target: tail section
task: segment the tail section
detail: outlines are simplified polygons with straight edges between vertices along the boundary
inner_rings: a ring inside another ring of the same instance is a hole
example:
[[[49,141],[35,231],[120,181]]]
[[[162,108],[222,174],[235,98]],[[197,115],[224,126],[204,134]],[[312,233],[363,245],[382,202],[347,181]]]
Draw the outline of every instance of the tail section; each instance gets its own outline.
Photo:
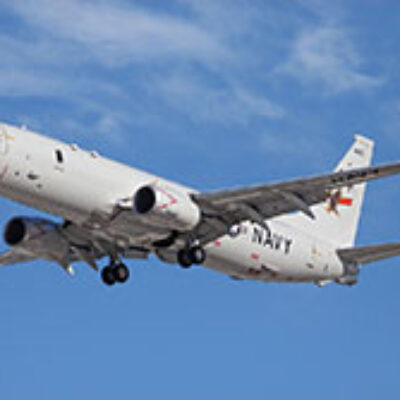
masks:
[[[315,220],[311,220],[299,214],[291,217],[288,222],[303,230],[317,237],[321,237],[338,246],[338,248],[345,247],[353,247],[359,226],[360,217],[366,188],[366,184],[360,184],[333,191],[328,198],[326,203],[315,206],[312,209],[315,216]],[[354,143],[347,153],[335,169],[336,172],[352,169],[367,167],[371,165],[374,147],[374,142],[357,134]]]

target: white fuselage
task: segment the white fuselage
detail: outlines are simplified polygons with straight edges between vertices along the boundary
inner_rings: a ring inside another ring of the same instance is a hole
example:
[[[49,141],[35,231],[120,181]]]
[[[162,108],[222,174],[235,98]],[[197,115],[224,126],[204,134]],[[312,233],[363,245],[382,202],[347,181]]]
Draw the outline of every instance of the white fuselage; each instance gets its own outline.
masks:
[[[24,129],[19,129],[6,125],[0,125],[0,195],[63,218],[83,226],[101,219],[112,215],[119,200],[130,198],[141,187],[157,182],[163,182],[178,191],[194,194],[194,190],[104,158],[95,153],[85,151],[74,145],[70,145],[38,135]],[[206,247],[207,253],[206,266],[237,278],[252,279],[267,281],[292,281],[296,282],[309,281],[322,282],[340,278],[344,272],[343,265],[337,255],[335,246],[310,235],[290,225],[290,216],[268,221],[269,232],[255,224],[248,222],[236,228],[235,235],[222,237]],[[165,235],[162,229],[150,231],[143,225],[136,223],[125,214],[123,219],[108,234],[122,232],[129,240],[130,244],[145,244]]]

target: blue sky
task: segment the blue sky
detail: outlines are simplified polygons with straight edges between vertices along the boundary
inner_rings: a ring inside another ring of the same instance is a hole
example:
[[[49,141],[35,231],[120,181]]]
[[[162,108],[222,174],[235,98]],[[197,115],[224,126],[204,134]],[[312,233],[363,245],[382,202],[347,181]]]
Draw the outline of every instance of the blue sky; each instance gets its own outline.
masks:
[[[289,2],[249,0],[142,0],[138,1],[56,0],[0,0],[0,120],[29,127],[48,135],[96,149],[105,155],[204,190],[267,181],[329,171],[351,143],[353,133],[362,133],[377,140],[376,163],[399,159],[400,103],[398,1],[344,1],[294,0]],[[202,268],[185,271],[153,261],[130,263],[134,279],[125,286],[107,290],[89,268],[79,264],[77,278],[69,279],[58,267],[42,262],[0,270],[0,397],[7,399],[69,399],[73,398],[120,399],[339,399],[398,399],[400,391],[400,320],[398,316],[400,269],[398,259],[365,268],[358,287],[350,289],[333,285],[322,290],[308,285],[268,285],[251,282],[235,282]],[[399,240],[399,177],[370,185],[358,241],[362,244]],[[36,215],[35,211],[2,199],[0,213],[3,225],[13,215]]]

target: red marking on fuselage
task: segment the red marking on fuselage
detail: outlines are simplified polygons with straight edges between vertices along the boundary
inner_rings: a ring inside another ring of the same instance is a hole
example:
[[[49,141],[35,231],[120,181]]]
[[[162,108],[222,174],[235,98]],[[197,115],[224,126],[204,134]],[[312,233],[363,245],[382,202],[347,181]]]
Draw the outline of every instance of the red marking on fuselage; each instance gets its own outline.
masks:
[[[222,243],[221,241],[217,240],[215,242],[214,240],[214,245],[217,247],[221,247]]]
[[[352,206],[353,204],[353,199],[349,198],[340,198],[339,200],[339,204],[341,205],[348,206]]]
[[[260,255],[255,253],[253,253],[252,252],[251,257],[253,260],[258,260],[260,259]]]

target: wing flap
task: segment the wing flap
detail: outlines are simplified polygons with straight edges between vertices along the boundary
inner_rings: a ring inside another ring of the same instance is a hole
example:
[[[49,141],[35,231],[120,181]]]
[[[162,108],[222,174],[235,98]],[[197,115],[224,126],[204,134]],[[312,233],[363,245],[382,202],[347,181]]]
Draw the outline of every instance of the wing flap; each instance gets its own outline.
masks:
[[[347,249],[343,249],[336,251],[343,262],[348,263],[367,264],[398,256],[400,255],[400,242],[396,242],[398,243],[393,243],[377,245],[369,246],[358,247]]]

